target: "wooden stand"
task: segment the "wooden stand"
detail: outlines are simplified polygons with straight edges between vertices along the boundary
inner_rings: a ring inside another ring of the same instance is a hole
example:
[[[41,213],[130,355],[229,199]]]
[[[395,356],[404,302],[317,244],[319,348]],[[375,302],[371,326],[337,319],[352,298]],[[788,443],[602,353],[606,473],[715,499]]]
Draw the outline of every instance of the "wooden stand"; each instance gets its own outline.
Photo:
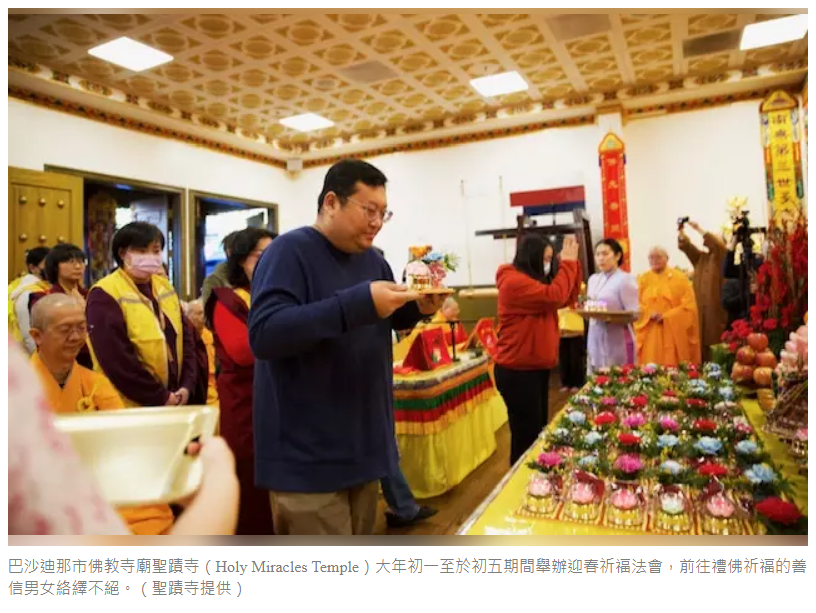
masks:
[[[475,236],[491,236],[497,240],[511,238],[516,238],[517,245],[525,233],[536,233],[545,236],[558,236],[575,235],[579,245],[579,259],[581,263],[584,279],[588,279],[595,271],[592,253],[592,242],[589,216],[583,208],[572,208],[573,224],[554,224],[546,226],[530,225],[531,218],[525,215],[517,215],[517,227],[512,229],[485,230],[476,232]],[[553,222],[555,219],[555,212],[553,212]]]

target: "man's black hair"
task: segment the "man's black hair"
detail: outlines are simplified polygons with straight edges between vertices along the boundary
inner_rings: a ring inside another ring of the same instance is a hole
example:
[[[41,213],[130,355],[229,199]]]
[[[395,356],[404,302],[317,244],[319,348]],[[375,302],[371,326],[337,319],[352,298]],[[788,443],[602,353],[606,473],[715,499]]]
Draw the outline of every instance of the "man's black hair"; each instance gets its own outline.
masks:
[[[345,204],[347,199],[356,192],[356,184],[360,182],[370,187],[378,187],[385,186],[387,182],[386,176],[374,166],[361,160],[351,159],[345,159],[333,165],[326,174],[321,192],[318,198],[318,213],[322,209],[324,198],[330,192],[334,192],[340,200],[341,204]]]

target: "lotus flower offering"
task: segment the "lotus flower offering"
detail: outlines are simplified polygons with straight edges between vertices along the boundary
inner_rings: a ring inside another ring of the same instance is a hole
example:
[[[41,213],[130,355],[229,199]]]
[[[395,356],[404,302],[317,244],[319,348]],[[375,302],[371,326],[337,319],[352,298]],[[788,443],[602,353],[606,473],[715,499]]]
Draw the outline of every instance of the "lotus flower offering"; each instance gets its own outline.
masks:
[[[525,506],[527,510],[535,514],[550,515],[555,511],[559,503],[560,487],[561,478],[559,475],[537,474],[532,476],[527,488],[527,494],[525,500]]]
[[[588,473],[581,471],[576,471],[573,475],[566,495],[564,510],[564,516],[575,521],[586,522],[596,521],[600,515],[605,487],[603,481]]]
[[[641,527],[645,519],[644,499],[641,485],[627,483],[623,484],[618,483],[611,486],[606,515],[609,524],[624,527]]]
[[[690,531],[693,525],[688,498],[680,486],[659,486],[656,495],[655,523],[658,530],[673,533],[682,533]]]
[[[780,391],[784,382],[796,387],[787,392],[805,391],[787,400],[805,406],[804,419],[777,420],[786,430],[785,440],[797,462],[780,462],[780,445],[770,443],[765,434],[775,413],[770,411],[761,430],[757,420],[763,417],[752,400],[739,394],[724,369],[714,363],[694,367],[683,363],[677,368],[657,369],[649,376],[647,367],[613,367],[592,377],[584,391],[572,397],[570,403],[543,435],[545,450],[527,465],[536,470],[536,478],[527,485],[522,516],[529,518],[532,512],[557,521],[573,521],[661,534],[751,534],[776,531],[756,510],[758,503],[770,497],[790,497],[786,502],[802,506],[800,483],[789,489],[798,471],[807,474],[807,375],[801,371],[780,375]],[[800,366],[806,362],[806,329],[791,339]],[[807,533],[802,523],[781,533]]]

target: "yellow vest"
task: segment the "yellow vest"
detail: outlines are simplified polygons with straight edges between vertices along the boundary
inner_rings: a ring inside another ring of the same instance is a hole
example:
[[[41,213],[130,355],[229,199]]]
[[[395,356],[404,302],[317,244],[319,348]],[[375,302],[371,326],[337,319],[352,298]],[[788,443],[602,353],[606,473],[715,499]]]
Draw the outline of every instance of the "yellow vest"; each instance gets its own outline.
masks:
[[[22,294],[28,291],[33,292],[46,292],[50,289],[50,285],[47,281],[42,280],[23,286],[21,285],[23,280],[27,275],[25,275],[14,280],[8,287],[9,325],[9,329],[13,337],[19,342],[23,341],[22,333],[20,329],[16,314],[15,303],[18,297]]]
[[[176,333],[176,354],[178,358],[178,372],[181,373],[183,358],[183,328],[180,301],[174,289],[168,280],[159,275],[152,275],[151,279],[153,295],[160,307],[160,313],[155,313],[151,301],[140,293],[132,279],[119,269],[105,277],[94,286],[102,290],[116,300],[123,312],[129,338],[143,367],[167,388],[169,384],[168,364],[172,357],[168,351],[162,322],[172,325]],[[91,344],[91,351],[96,371],[103,373]],[[134,407],[139,405],[123,397],[126,407]]]

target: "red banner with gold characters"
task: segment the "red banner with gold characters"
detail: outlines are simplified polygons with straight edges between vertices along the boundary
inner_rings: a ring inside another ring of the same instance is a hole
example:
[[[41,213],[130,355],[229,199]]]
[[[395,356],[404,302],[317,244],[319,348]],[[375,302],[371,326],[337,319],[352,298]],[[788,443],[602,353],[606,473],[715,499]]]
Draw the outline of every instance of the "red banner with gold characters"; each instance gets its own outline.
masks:
[[[798,218],[802,207],[801,201],[804,196],[804,186],[801,153],[802,125],[799,104],[789,93],[780,90],[773,93],[761,104],[761,128],[765,167],[769,213],[769,221],[780,227]]]
[[[624,144],[620,138],[610,131],[603,139],[599,147],[599,162],[601,170],[601,178],[603,205],[604,237],[618,240],[624,251],[624,256],[621,266],[623,270],[630,271],[630,256],[625,168],[626,160]]]

